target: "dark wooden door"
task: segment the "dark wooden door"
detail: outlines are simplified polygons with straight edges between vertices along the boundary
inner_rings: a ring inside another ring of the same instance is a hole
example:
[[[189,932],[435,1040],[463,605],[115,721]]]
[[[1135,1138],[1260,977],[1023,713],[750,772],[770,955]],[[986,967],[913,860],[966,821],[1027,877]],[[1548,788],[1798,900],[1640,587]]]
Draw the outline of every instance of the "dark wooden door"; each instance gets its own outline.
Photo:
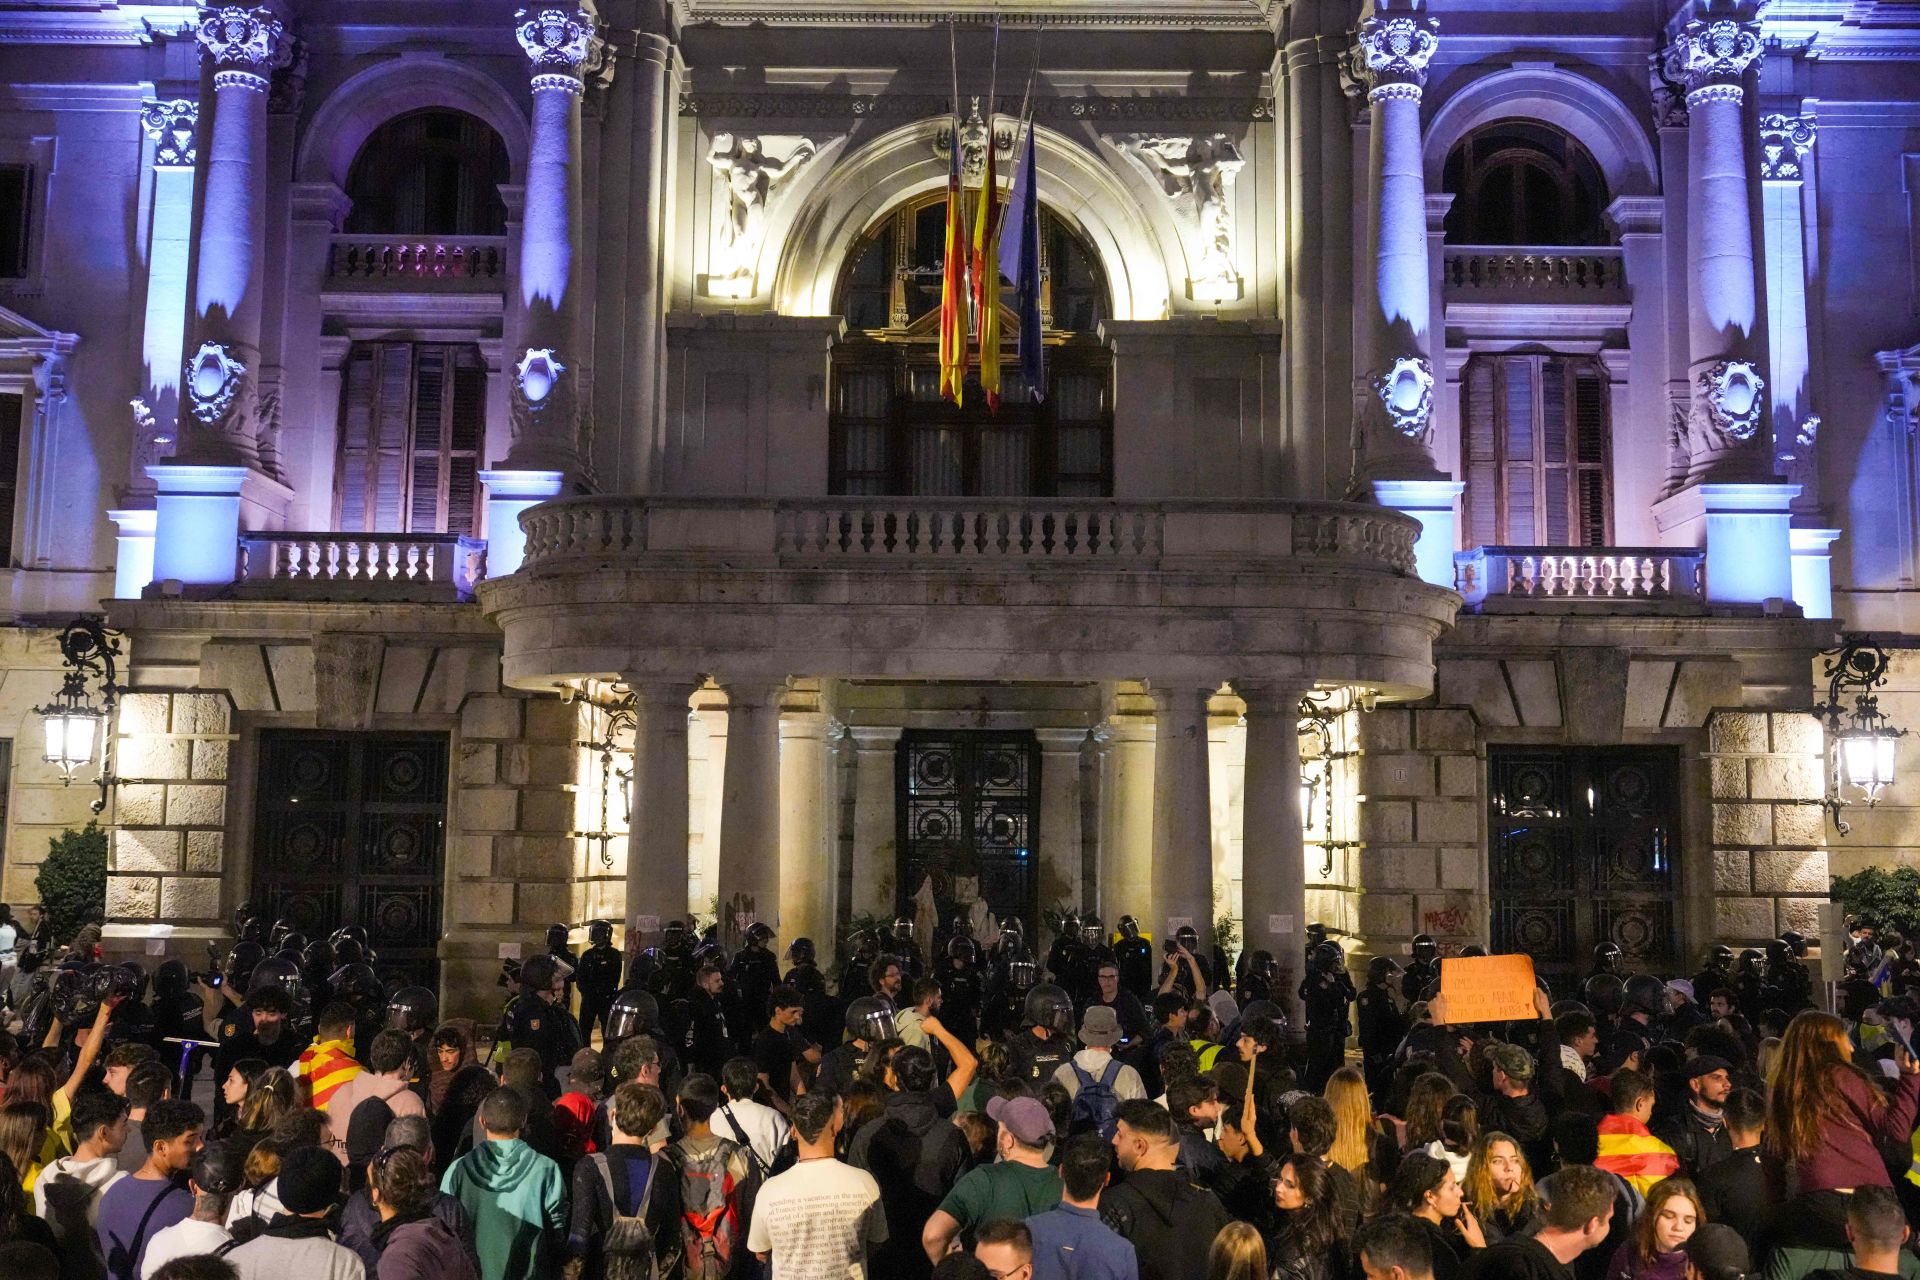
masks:
[[[1532,954],[1537,970],[1560,990],[1590,970],[1592,947],[1607,940],[1619,945],[1633,971],[1671,971],[1682,951],[1675,929],[1678,882],[1674,861],[1679,847],[1678,752],[1660,747],[1581,750],[1512,748],[1490,750],[1490,866],[1493,950]]]
[[[284,917],[310,937],[324,937],[345,923],[362,925],[378,958],[377,972],[436,987],[448,780],[448,742],[444,734],[323,733],[272,731],[262,734],[254,841],[252,902],[270,919]]]
[[[1037,917],[1040,751],[1032,732],[906,731],[901,738],[896,763],[898,831],[896,889],[897,910],[910,913],[921,884],[930,880],[942,922],[955,910],[966,910],[977,895],[997,917],[1019,917],[1033,938]]]

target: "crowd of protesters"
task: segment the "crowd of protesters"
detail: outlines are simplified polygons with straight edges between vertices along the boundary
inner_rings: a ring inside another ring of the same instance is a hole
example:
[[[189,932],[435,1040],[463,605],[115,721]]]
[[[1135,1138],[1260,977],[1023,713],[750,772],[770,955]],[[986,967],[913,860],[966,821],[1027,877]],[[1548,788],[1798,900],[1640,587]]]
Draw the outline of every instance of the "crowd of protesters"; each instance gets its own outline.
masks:
[[[1717,946],[1691,978],[1633,975],[1609,946],[1559,1000],[1540,983],[1531,1017],[1497,1024],[1450,1020],[1434,941],[1417,938],[1409,963],[1375,956],[1356,988],[1340,945],[1317,930],[1295,976],[1275,956],[1204,954],[1190,929],[1155,947],[1131,921],[1064,920],[1042,959],[1012,927],[984,948],[957,922],[927,955],[908,920],[854,939],[831,975],[802,938],[777,963],[771,929],[755,924],[733,956],[676,922],[656,947],[618,952],[603,921],[576,955],[557,925],[540,955],[502,964],[507,1000],[498,1022],[440,1021],[432,992],[388,979],[354,930],[317,943],[249,920],[220,968],[104,966],[82,946],[44,959],[0,1044],[0,1277],[4,1280],[546,1280],[990,1277],[994,1280],[1732,1280],[1920,1280],[1910,1226],[1920,1209],[1920,1068],[1911,1049],[1920,971],[1906,942],[1857,924],[1835,990],[1839,1012],[1820,1012],[1797,936],[1740,956]]]

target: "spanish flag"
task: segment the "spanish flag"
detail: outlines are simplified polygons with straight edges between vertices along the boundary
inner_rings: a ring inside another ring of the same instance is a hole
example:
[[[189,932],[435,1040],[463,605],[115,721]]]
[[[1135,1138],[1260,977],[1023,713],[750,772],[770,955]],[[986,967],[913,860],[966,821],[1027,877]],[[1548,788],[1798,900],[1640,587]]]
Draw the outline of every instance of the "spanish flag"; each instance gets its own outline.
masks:
[[[1644,1196],[1653,1185],[1679,1172],[1678,1156],[1669,1145],[1654,1136],[1644,1124],[1630,1115],[1610,1114],[1602,1119],[1598,1126],[1598,1155],[1594,1162],[1595,1167],[1619,1175]]]
[[[999,247],[1000,221],[995,150],[991,118],[989,122],[982,184],[975,212],[971,263],[974,309],[977,317],[980,357],[980,380],[991,412],[998,413],[1001,388],[1000,351],[1001,344]]]
[[[968,323],[965,279],[967,254],[967,244],[963,201],[961,123],[957,113],[953,120],[951,139],[939,344],[942,397],[961,404],[968,365]]]

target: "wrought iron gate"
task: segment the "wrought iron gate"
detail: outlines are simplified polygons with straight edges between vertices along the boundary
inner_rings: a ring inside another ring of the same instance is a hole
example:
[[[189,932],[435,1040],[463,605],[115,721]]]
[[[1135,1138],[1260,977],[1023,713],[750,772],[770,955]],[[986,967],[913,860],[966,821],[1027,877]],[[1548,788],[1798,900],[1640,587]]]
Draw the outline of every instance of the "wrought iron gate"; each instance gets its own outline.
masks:
[[[1489,827],[1493,950],[1530,953],[1540,974],[1567,980],[1588,972],[1592,947],[1606,940],[1619,944],[1630,967],[1640,972],[1670,970],[1682,950],[1675,933],[1676,855],[1679,845],[1678,778],[1680,762],[1677,750],[1653,748],[1578,750],[1515,748],[1490,750]]]
[[[997,917],[1019,916],[1032,938],[1037,921],[1039,791],[1040,749],[1032,732],[910,731],[903,733],[896,760],[897,802],[896,909],[910,913],[922,883],[930,880],[941,920],[970,905],[969,881]]]
[[[436,984],[448,773],[448,744],[445,735],[270,731],[262,734],[254,836],[252,902],[269,919],[285,918],[310,937],[323,937],[344,923],[366,928],[382,978],[392,973],[433,988]]]

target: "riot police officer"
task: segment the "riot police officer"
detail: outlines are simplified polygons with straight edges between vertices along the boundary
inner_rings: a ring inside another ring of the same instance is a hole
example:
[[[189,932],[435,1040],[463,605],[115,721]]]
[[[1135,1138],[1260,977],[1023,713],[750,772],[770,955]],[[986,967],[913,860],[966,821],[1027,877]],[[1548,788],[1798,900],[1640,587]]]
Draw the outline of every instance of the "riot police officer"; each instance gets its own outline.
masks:
[[[1761,990],[1761,1008],[1779,1008],[1790,1015],[1812,1006],[1812,987],[1809,969],[1794,954],[1790,943],[1783,939],[1776,939],[1765,944],[1766,957],[1765,978]]]
[[[1429,985],[1437,986],[1440,976],[1439,947],[1431,934],[1421,933],[1412,938],[1411,958],[1400,979],[1402,998],[1409,1003],[1424,999]]]
[[[990,979],[981,1007],[980,1030],[983,1035],[997,1039],[1010,1035],[1017,1029],[1030,991],[1036,986],[1038,965],[1018,947],[1016,942],[1003,944],[1002,957],[998,971]]]
[[[980,1008],[984,992],[981,972],[978,966],[978,949],[972,937],[956,933],[947,940],[946,952],[933,974],[942,985],[941,1021],[963,1044],[972,1045],[978,1037]]]
[[[780,984],[779,965],[770,947],[775,937],[775,931],[763,922],[756,922],[747,929],[743,945],[734,955],[730,978],[734,990],[740,1022],[743,1027],[756,1027],[768,1017],[768,1000],[774,987]]]
[[[1117,957],[1108,944],[1104,924],[1097,914],[1088,913],[1081,918],[1081,947],[1077,958],[1078,968],[1071,976],[1072,982],[1067,988],[1075,1000],[1077,1007],[1083,1007],[1097,996],[1098,988],[1097,975],[1103,963],[1117,965]]]
[[[1309,972],[1299,988],[1307,1023],[1307,1067],[1302,1083],[1310,1092],[1318,1092],[1332,1073],[1342,1065],[1343,1045],[1351,1032],[1350,1009],[1357,994],[1344,965],[1344,957],[1339,944],[1327,939],[1316,945],[1309,962]]]
[[[1078,915],[1068,911],[1061,920],[1060,929],[1048,952],[1046,967],[1050,981],[1065,987],[1081,967],[1080,953],[1084,945]]]
[[[430,1041],[438,1025],[438,1009],[437,998],[431,989],[419,985],[409,985],[398,988],[386,1003],[385,1029],[399,1031],[408,1037],[411,1048],[409,1083],[414,1084],[430,1076],[432,1068]]]
[[[521,970],[522,993],[509,1008],[506,1021],[507,1039],[513,1049],[532,1048],[539,1052],[544,1067],[557,1095],[560,1073],[569,1066],[573,1054],[582,1046],[578,1023],[565,1005],[565,982],[556,959],[551,954],[534,956],[523,963]]]
[[[1391,956],[1379,955],[1369,961],[1366,987],[1357,995],[1356,1010],[1364,1073],[1369,1091],[1375,1096],[1384,1098],[1391,1081],[1395,1051],[1408,1032],[1410,1024],[1395,988],[1402,973],[1401,967]]]
[[[1593,967],[1589,976],[1605,973],[1616,974],[1624,980],[1627,976],[1622,961],[1622,949],[1613,941],[1603,941],[1593,948]]]
[[[850,1001],[870,992],[869,971],[880,955],[879,943],[871,931],[863,929],[855,932],[850,940],[850,954],[839,975],[836,992],[842,1001]]]
[[[684,1057],[695,1070],[717,1076],[725,1061],[736,1053],[735,1035],[730,1026],[725,974],[716,966],[704,963],[696,975],[695,987],[689,999],[684,1030],[680,1041]]]
[[[1150,1000],[1153,987],[1153,951],[1151,943],[1142,937],[1137,920],[1131,915],[1123,915],[1117,923],[1119,937],[1114,946],[1115,959],[1119,966],[1122,986],[1144,1003]]]
[[[546,954],[560,962],[566,1006],[572,1008],[575,973],[578,967],[578,957],[569,945],[570,930],[567,925],[558,923],[548,926],[545,932]]]
[[[1699,1003],[1704,1009],[1712,992],[1717,989],[1733,989],[1735,984],[1734,971],[1735,954],[1732,948],[1724,944],[1715,944],[1708,952],[1703,969],[1692,978],[1692,985]]]
[[[1204,993],[1206,984],[1199,956],[1199,938],[1196,930],[1191,925],[1183,925],[1176,930],[1173,938],[1166,942],[1162,976],[1164,982],[1167,970],[1171,970],[1173,988],[1190,1000]]]
[[[657,997],[669,1001],[686,999],[692,989],[696,967],[694,956],[695,945],[685,922],[675,918],[664,925],[662,942],[653,954],[652,977],[648,987]]]
[[[855,1079],[860,1066],[873,1045],[896,1035],[893,1007],[881,997],[869,994],[852,999],[845,1009],[844,1024],[847,1041],[824,1053],[817,1077],[815,1088],[842,1094]]]
[[[1276,981],[1279,971],[1277,963],[1271,952],[1264,949],[1256,949],[1245,954],[1244,971],[1241,976],[1236,996],[1243,1008],[1252,1001],[1269,1001],[1274,998]]]
[[[1047,983],[1034,986],[1027,992],[1021,1018],[1023,1029],[1009,1039],[1010,1072],[1016,1078],[1026,1082],[1037,1092],[1073,1054],[1075,1048],[1071,1034],[1074,1023],[1074,1009],[1069,995],[1056,984]]]
[[[622,973],[622,955],[613,945],[613,925],[603,918],[587,925],[588,948],[581,954],[575,980],[580,992],[579,1022],[583,1042],[590,1042],[596,1025],[604,1032],[606,1013],[619,989]]]
[[[925,963],[915,936],[915,924],[912,916],[901,914],[896,916],[884,953],[897,959],[909,984],[925,974]]]

